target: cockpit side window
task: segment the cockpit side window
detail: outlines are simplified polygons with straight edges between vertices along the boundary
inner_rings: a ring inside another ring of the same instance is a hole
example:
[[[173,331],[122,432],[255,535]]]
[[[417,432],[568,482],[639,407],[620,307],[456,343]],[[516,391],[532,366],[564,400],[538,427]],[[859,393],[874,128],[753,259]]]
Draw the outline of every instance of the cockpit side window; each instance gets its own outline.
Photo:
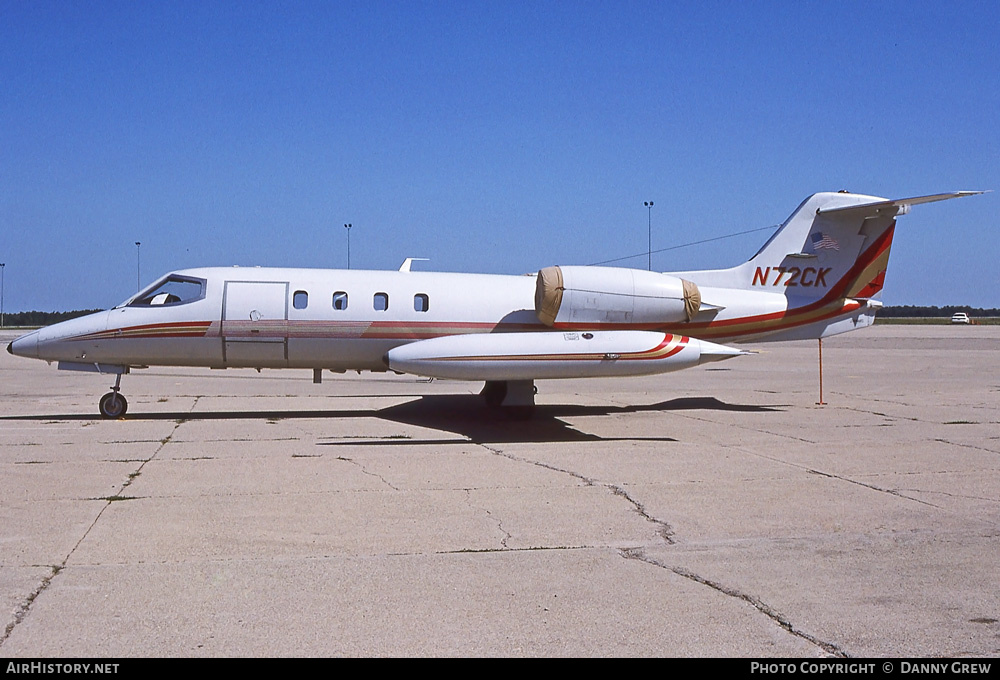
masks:
[[[205,293],[205,280],[177,275],[170,275],[159,283],[144,291],[127,303],[128,307],[151,307],[182,304],[195,301],[204,297]]]

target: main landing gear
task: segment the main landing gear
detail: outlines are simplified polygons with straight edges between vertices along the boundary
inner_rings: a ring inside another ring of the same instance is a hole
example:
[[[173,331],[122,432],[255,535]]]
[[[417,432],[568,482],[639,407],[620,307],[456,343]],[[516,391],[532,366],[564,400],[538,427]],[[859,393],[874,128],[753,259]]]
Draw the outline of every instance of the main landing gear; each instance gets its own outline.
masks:
[[[512,420],[529,420],[534,414],[534,397],[537,391],[532,380],[514,380],[512,381],[487,381],[481,393],[487,405],[492,408],[501,408]]]
[[[111,387],[112,391],[102,396],[99,402],[99,409],[102,416],[110,419],[123,417],[127,411],[128,403],[124,396],[120,394],[121,373],[119,373],[116,378],[115,386]]]

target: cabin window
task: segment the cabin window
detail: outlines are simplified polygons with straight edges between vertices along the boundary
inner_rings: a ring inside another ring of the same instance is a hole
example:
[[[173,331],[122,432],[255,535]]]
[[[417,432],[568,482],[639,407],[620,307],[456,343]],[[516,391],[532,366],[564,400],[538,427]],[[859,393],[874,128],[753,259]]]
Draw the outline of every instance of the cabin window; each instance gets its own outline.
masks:
[[[332,305],[334,310],[346,310],[348,306],[348,294],[344,291],[338,291],[333,294]]]
[[[143,291],[128,302],[118,306],[131,306],[136,307],[174,305],[186,303],[201,299],[205,294],[205,280],[177,275],[170,275]]]
[[[427,294],[419,293],[414,296],[414,310],[418,312],[427,312],[429,308],[429,298]]]
[[[383,292],[379,292],[374,294],[373,303],[374,309],[377,311],[386,311],[388,308],[388,294]]]
[[[308,304],[308,292],[300,290],[293,293],[293,307],[296,309],[305,309]]]

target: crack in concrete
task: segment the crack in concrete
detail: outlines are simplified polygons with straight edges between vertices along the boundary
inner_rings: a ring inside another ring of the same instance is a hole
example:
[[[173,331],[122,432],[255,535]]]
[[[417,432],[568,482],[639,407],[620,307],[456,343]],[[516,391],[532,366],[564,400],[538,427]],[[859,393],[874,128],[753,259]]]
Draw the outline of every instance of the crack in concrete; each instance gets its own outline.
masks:
[[[430,554],[441,555],[480,554],[557,551],[568,551],[583,550],[604,549],[604,546],[597,546],[585,545],[573,546],[568,545],[564,546],[532,546],[516,548],[504,547],[506,548],[459,549],[435,551]],[[415,555],[420,557],[428,553],[408,553],[393,553],[394,555],[401,556]]]
[[[900,420],[915,422],[921,422],[918,418],[914,417],[885,413],[869,409],[847,406],[836,406],[835,409],[882,417],[893,421]],[[913,404],[908,404],[901,402],[895,402],[875,399],[874,401],[913,408]],[[857,395],[839,394],[834,394],[848,399],[855,399]]]
[[[854,484],[876,491],[884,493],[932,507],[940,509],[941,507],[920,499],[909,496],[892,489],[888,489],[831,473],[824,472],[809,468],[805,468],[807,472],[813,474]]]
[[[609,491],[614,495],[624,499],[632,506],[632,510],[638,514],[644,519],[657,527],[656,532],[669,546],[674,544],[672,527],[666,522],[656,518],[647,512],[644,506],[632,497],[621,487],[613,484],[600,482],[573,471],[561,468],[545,463],[515,456],[497,448],[489,446],[480,442],[472,442],[495,454],[516,462],[529,464],[570,476],[581,481],[588,486],[599,486]]]
[[[671,526],[666,522],[654,517],[648,513],[643,505],[638,501],[634,499],[622,488],[616,485],[607,484],[605,486],[611,490],[614,494],[624,498],[633,505],[634,511],[651,523],[657,526],[657,534],[669,545],[674,545],[673,530]]]
[[[64,565],[50,565],[51,573],[44,577],[39,584],[28,596],[14,611],[14,620],[7,625],[3,635],[0,639],[0,646],[2,646],[16,627],[27,615],[34,601],[48,586],[51,581],[61,570]]]
[[[574,471],[561,468],[545,463],[515,456],[506,452],[501,449],[490,446],[484,443],[469,439],[470,443],[475,444],[495,454],[516,462],[528,464],[559,473],[569,475],[583,482],[588,486],[595,486],[596,482]]]
[[[920,489],[903,489],[906,491],[914,493],[920,493],[930,495],[942,496],[948,498],[982,501],[990,503],[995,503],[999,502],[996,498],[992,498],[967,494],[952,493],[940,490]]]
[[[864,408],[847,406],[838,406],[839,409],[861,413],[877,415],[892,419],[941,425],[942,424],[993,424],[994,420],[983,423],[975,422],[944,422],[896,414],[888,414]],[[907,402],[867,397],[868,402],[882,403],[905,407],[911,409],[917,405]],[[954,405],[973,410],[985,410],[992,413],[992,407],[982,404],[971,403]],[[848,400],[857,398],[857,395],[845,393],[838,393],[837,396],[841,396]]]
[[[1000,451],[972,444],[966,443],[955,442],[941,438],[935,438],[934,441],[962,448],[968,448],[979,451],[983,451],[989,453],[996,454],[1000,453]]]
[[[863,482],[840,475],[822,471],[779,458],[758,453],[743,450],[742,447],[731,447],[732,448],[743,452],[749,455],[760,457],[770,461],[785,465],[802,470],[808,473],[857,485],[872,490],[879,492],[884,493],[932,507],[938,508],[940,507],[923,500],[909,496],[898,491],[877,486],[873,484]]]
[[[722,594],[745,602],[763,614],[790,634],[806,641],[818,647],[828,654],[840,658],[849,658],[849,654],[833,643],[824,641],[796,628],[788,618],[759,598],[703,577],[685,568],[676,566],[670,566],[650,557],[642,549],[634,548],[619,551],[623,558],[637,560],[667,570],[677,575],[710,588]]]
[[[770,430],[748,426],[743,424],[731,422],[727,423],[686,413],[674,412],[673,415],[684,418],[710,424],[713,427],[721,425],[734,428],[738,430],[748,431],[792,440],[809,444],[818,444],[819,442],[790,434],[781,432],[775,432]]]
[[[488,508],[476,506],[472,502],[471,490],[465,489],[467,504],[474,508],[482,510],[488,518],[495,522],[497,529],[501,534],[500,548],[495,550],[499,552],[510,550],[508,542],[512,537],[512,534],[505,529],[501,518],[495,516]]]
[[[364,475],[373,477],[381,482],[390,489],[396,491],[400,491],[400,489],[396,487],[383,476],[368,470],[366,468],[363,464],[351,458],[339,456],[334,459],[346,462],[356,466]]]
[[[68,561],[97,524],[105,512],[114,502],[123,498],[123,492],[140,474],[145,464],[153,460],[164,447],[169,443],[179,427],[186,421],[180,418],[175,423],[169,435],[158,441],[160,445],[147,459],[140,459],[140,464],[127,478],[122,484],[116,494],[106,497],[107,501],[87,528],[58,565],[51,565],[52,573],[42,579],[38,586],[34,589],[16,609],[14,621],[5,628],[3,635],[0,639],[0,648],[7,641],[17,626],[27,617],[38,597],[49,587],[56,575],[66,568]],[[192,405],[192,410],[196,407],[197,397]]]
[[[831,656],[845,658],[850,656],[835,644],[821,640],[796,628],[788,618],[758,598],[703,577],[685,568],[669,566],[647,556],[641,547],[618,550],[625,559],[635,559],[670,571],[682,577],[713,589],[727,596],[742,600],[766,616],[790,634],[818,647]],[[627,501],[638,514],[658,527],[657,534],[668,545],[675,545],[674,534],[669,524],[650,515],[639,501],[631,497],[625,489],[617,485],[600,483],[581,474],[544,463],[521,458],[480,442],[473,442],[491,452],[517,462],[530,464],[564,474],[568,474],[590,486],[602,486]],[[811,473],[842,480],[927,505],[936,506],[891,490],[803,467],[786,461],[776,461],[805,469]],[[772,433],[760,430],[754,430],[759,432]]]

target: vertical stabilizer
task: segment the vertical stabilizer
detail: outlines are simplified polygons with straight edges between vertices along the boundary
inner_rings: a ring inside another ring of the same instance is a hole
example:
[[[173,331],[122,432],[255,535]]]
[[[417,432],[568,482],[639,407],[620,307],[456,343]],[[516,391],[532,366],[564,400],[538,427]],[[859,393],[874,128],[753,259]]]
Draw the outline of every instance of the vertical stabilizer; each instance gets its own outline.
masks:
[[[819,193],[807,199],[753,258],[743,266],[749,271],[749,289],[780,293],[802,300],[831,299],[849,297],[874,297],[882,290],[898,207],[882,198],[848,193]],[[874,204],[886,206],[876,210],[866,210],[861,207]]]
[[[807,198],[749,261],[732,269],[673,273],[698,285],[702,292],[705,312],[695,319],[689,331],[713,338],[753,337],[757,339],[780,340],[824,337],[871,324],[881,304],[878,299],[883,288],[897,216],[908,213],[911,206],[981,193],[973,190],[894,200],[845,192],[817,193]],[[737,306],[756,310],[748,314],[735,311]]]

